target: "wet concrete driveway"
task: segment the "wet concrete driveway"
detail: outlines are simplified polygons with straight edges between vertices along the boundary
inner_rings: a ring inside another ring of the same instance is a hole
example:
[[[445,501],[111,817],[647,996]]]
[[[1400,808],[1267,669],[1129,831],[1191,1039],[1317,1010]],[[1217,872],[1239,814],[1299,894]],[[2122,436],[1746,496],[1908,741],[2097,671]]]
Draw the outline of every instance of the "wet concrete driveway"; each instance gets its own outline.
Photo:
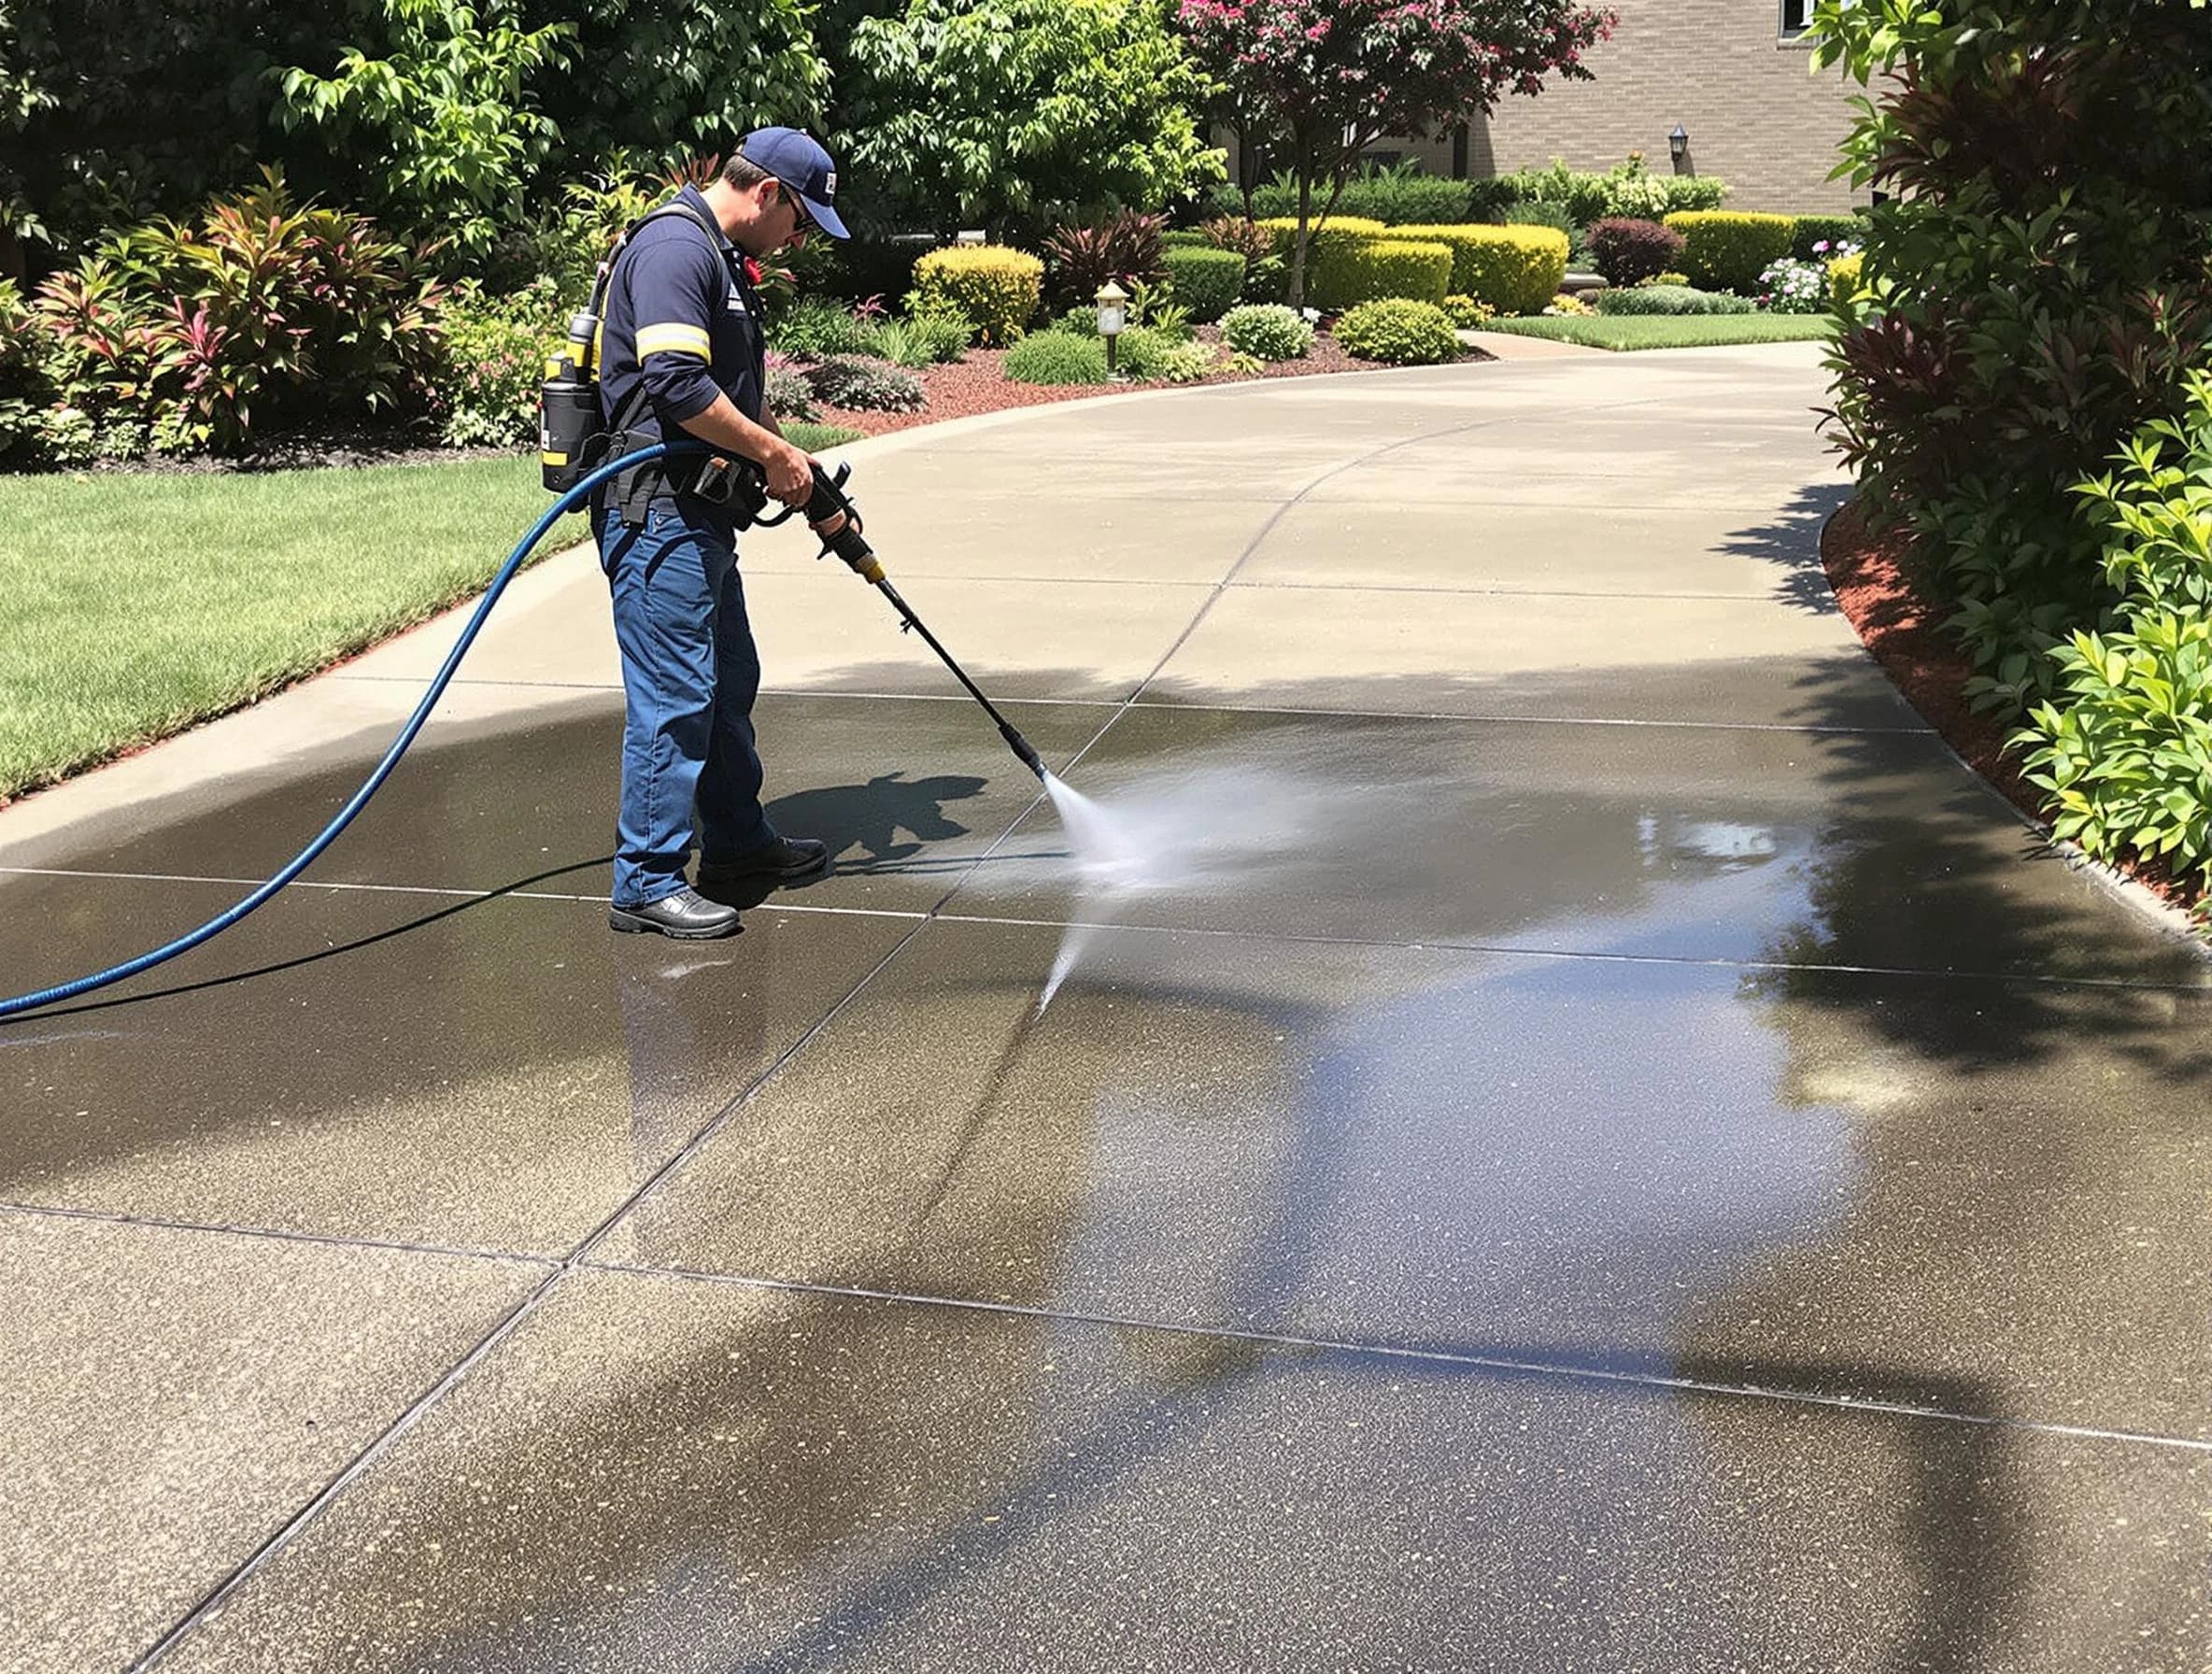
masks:
[[[607,934],[603,915],[620,704],[596,574],[574,556],[530,575],[391,787],[304,884],[196,956],[0,1033],[0,1668],[253,1670],[2076,1670],[2202,1673],[2212,1538],[2211,972],[2194,945],[2046,853],[1893,695],[1826,598],[1816,534],[1844,491],[1813,434],[1817,357],[1787,348],[1533,362],[1137,397],[912,433],[854,452],[893,576],[1054,763],[1162,860],[1134,884],[1085,877],[1031,781],[874,599],[780,535],[746,557],[771,686],[759,716],[778,823],[839,848],[834,876],[752,909],[736,941],[692,946]],[[78,975],[198,923],[287,858],[359,782],[446,642],[433,628],[283,698],[0,815],[0,990]]]

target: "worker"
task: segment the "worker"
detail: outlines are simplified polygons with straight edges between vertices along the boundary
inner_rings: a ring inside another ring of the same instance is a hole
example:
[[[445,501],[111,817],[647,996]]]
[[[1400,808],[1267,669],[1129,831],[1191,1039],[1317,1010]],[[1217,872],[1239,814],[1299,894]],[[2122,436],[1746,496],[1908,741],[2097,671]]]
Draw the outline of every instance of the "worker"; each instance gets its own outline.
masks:
[[[602,390],[617,456],[666,439],[700,439],[714,450],[652,461],[620,475],[594,493],[591,520],[611,594],[626,700],[619,812],[610,912],[612,929],[698,940],[730,935],[741,928],[735,899],[758,900],[761,889],[809,880],[828,867],[824,842],[777,833],[759,802],[763,773],[751,716],[761,674],[737,564],[732,459],[752,461],[777,501],[803,505],[813,484],[814,460],[787,438],[767,404],[759,261],[817,232],[841,239],[848,234],[833,206],[837,177],[830,154],[806,134],[780,126],[752,132],[709,185],[687,187],[635,230],[618,253],[607,285],[601,363]],[[696,887],[686,873],[693,843],[700,852]]]

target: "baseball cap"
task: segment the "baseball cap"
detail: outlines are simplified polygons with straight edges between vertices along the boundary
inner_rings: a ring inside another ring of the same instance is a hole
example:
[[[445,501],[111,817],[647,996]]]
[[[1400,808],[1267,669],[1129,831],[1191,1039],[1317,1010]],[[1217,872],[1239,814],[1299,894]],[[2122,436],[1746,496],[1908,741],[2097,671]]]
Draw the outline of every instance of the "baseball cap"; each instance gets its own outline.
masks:
[[[843,239],[850,235],[832,206],[838,176],[830,154],[818,142],[801,131],[786,127],[769,127],[751,132],[741,144],[740,154],[776,178],[801,199],[811,220],[831,237]]]

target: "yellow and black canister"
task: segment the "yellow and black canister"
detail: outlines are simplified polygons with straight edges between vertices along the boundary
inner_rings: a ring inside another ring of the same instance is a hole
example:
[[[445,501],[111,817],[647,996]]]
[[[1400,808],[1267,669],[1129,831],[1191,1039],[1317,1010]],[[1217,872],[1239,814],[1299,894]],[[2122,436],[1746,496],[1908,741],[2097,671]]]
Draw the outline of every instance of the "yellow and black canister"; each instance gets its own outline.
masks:
[[[541,477],[546,490],[562,494],[581,481],[593,464],[602,428],[595,350],[600,320],[595,313],[585,309],[573,317],[562,350],[548,360],[540,399]]]

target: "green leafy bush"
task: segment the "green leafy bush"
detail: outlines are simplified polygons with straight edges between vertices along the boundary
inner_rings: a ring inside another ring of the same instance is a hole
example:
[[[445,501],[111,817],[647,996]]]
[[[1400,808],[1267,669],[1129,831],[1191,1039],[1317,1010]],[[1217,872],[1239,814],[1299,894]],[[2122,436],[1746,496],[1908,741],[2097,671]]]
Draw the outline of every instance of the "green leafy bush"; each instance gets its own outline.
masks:
[[[896,412],[919,411],[927,400],[919,378],[877,361],[840,356],[828,359],[806,370],[804,376],[812,391],[824,404],[852,410]]]
[[[1222,338],[1234,350],[1270,362],[1304,358],[1315,338],[1313,328],[1295,310],[1278,304],[1253,304],[1233,308],[1221,321]]]
[[[14,282],[0,277],[0,468],[18,468],[46,461],[37,419],[51,404],[52,392],[41,365],[35,324],[30,309]]]
[[[1451,321],[1440,307],[1428,302],[1404,299],[1382,299],[1358,305],[1340,317],[1333,331],[1337,341],[1351,356],[1396,364],[1425,364],[1455,360],[1461,349]]]
[[[1690,316],[1751,314],[1757,308],[1751,298],[1680,286],[1651,284],[1629,287],[1609,287],[1596,291],[1594,302],[1596,313],[1609,316]]]
[[[1625,217],[1601,219],[1589,228],[1589,242],[1599,271],[1612,286],[1633,285],[1673,267],[1682,254],[1685,241],[1681,234],[1656,222]]]
[[[915,368],[961,360],[968,343],[968,332],[963,322],[928,315],[883,320],[869,326],[865,349],[868,354],[903,367]]]
[[[1121,333],[1114,352],[1118,367],[1132,378],[1148,381],[1188,382],[1203,376],[1212,366],[1214,356],[1212,348],[1144,327],[1133,327]]]
[[[1245,280],[1246,260],[1241,253],[1203,244],[1196,247],[1171,248],[1163,252],[1162,266],[1178,303],[1186,307],[1194,319],[1203,322],[1216,321],[1237,303]]]
[[[819,360],[833,356],[868,354],[874,351],[873,329],[844,307],[825,299],[806,298],[785,308],[768,323],[765,334],[770,348],[798,359]]]
[[[1386,232],[1383,223],[1374,220],[1336,215],[1309,228],[1304,290],[1306,304],[1327,310],[1365,299],[1358,288],[1365,277],[1364,248]],[[1271,235],[1275,254],[1284,262],[1286,273],[1293,261],[1297,230],[1295,217],[1269,218],[1255,224]]]
[[[1556,158],[1547,168],[1517,171],[1480,184],[1480,205],[1496,214],[1538,205],[1558,206],[1577,226],[1612,216],[1661,220],[1674,212],[1717,209],[1729,188],[1713,177],[1651,175],[1639,154],[1606,172],[1574,171]]]
[[[1783,215],[1709,211],[1675,213],[1667,216],[1664,224],[1685,238],[1681,267],[1696,286],[1749,292],[1757,287],[1760,274],[1771,263],[1788,255],[1794,232],[1794,219]]]
[[[1378,239],[1367,245],[1361,254],[1362,270],[1358,283],[1361,300],[1397,298],[1424,301],[1439,306],[1451,289],[1453,268],[1453,249],[1442,242],[1391,239]]]
[[[1287,263],[1276,251],[1275,235],[1269,229],[1238,217],[1223,217],[1205,222],[1199,230],[1212,247],[1234,251],[1245,259],[1245,276],[1238,300],[1249,303],[1282,302],[1287,280]]]
[[[473,284],[459,286],[444,309],[445,369],[437,386],[443,410],[442,437],[449,447],[495,447],[526,444],[537,434],[538,395],[546,362],[564,341],[564,327],[552,280],[544,280],[516,294],[494,296]]]
[[[1827,265],[1830,305],[1839,312],[1857,309],[1865,300],[1862,277],[1865,261],[1864,252],[1854,252],[1849,255],[1829,260]]]
[[[1448,246],[1452,254],[1449,291],[1484,301],[1502,315],[1536,314],[1558,291],[1567,271],[1568,239],[1552,228],[1476,224],[1399,228],[1401,234]]]
[[[975,333],[973,341],[985,347],[1001,346],[1015,340],[1040,305],[1044,267],[1040,258],[1011,248],[984,245],[947,248],[927,253],[915,263],[916,312],[952,312],[966,320]]]
[[[1877,525],[1910,533],[1916,583],[1948,618],[1979,672],[1970,689],[1979,703],[2010,716],[2060,693],[2066,663],[2053,652],[2106,625],[2116,599],[2103,560],[2111,534],[2098,506],[2071,487],[2104,468],[2144,423],[2182,414],[2191,373],[2212,362],[2212,149],[2204,144],[2202,111],[2212,95],[2212,37],[2203,9],[2133,0],[2095,7],[2020,7],[1981,0],[1932,9],[1884,0],[1863,10],[1821,0],[1819,52],[1876,90],[1845,149],[1855,180],[1891,194],[1867,216],[1859,285],[1844,306],[1835,352],[1836,432]],[[2125,122],[2083,114],[2126,110]]]
[[[1357,175],[1347,181],[1331,217],[1371,220],[1382,224],[1456,222],[1468,217],[1470,204],[1470,182],[1426,175],[1414,164],[1403,163],[1391,165],[1364,164]],[[1297,206],[1297,183],[1289,173],[1277,173],[1271,180],[1254,189],[1253,214],[1259,218],[1295,217]],[[1232,185],[1216,191],[1215,203],[1221,214],[1241,219],[1245,210],[1241,193]]]
[[[1061,331],[1046,331],[1029,334],[1010,348],[1001,365],[1005,376],[1014,381],[1046,386],[1099,384],[1108,381],[1104,343],[1095,335],[1086,337]]]
[[[2171,860],[2178,872],[2212,877],[2212,372],[2190,373],[2181,418],[2152,420],[2119,454],[2119,468],[2078,484],[2077,492],[2107,535],[2101,572],[2120,602],[2102,631],[2076,631],[2051,650],[2059,698],[2037,704],[2013,743],[2025,748],[2029,777],[2052,794],[2055,835],[2077,841],[2092,856],[2112,858],[2127,849]]]

